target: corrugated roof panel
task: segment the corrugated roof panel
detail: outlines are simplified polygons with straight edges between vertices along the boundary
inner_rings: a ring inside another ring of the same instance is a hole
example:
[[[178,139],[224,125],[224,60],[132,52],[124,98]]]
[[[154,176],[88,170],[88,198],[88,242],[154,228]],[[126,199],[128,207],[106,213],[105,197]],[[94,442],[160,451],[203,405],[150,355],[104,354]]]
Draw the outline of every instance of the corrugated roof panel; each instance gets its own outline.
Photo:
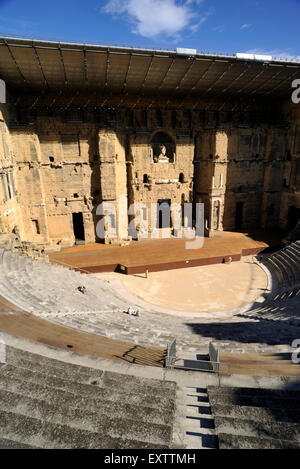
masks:
[[[24,84],[24,81],[17,69],[13,59],[6,45],[2,44],[0,46],[0,74],[2,79],[6,82],[11,84],[16,85]]]
[[[105,84],[106,69],[107,53],[100,53],[88,51],[86,53],[87,67],[88,81],[89,85],[95,88],[103,88]]]
[[[152,57],[138,56],[133,55],[132,58],[131,67],[128,74],[127,81],[127,89],[138,90],[142,85],[145,79],[151,63]]]
[[[210,65],[212,61],[195,61],[195,62],[190,70],[186,76],[181,82],[179,90],[182,91],[187,90],[187,91],[191,89],[205,72]]]
[[[123,55],[115,54],[110,54],[108,74],[108,86],[117,89],[122,90],[124,85],[129,65],[130,61],[130,55],[128,54]]]
[[[83,51],[70,51],[62,50],[62,54],[65,70],[67,81],[69,86],[80,87],[84,87],[85,85],[84,59],[84,55]]]
[[[188,70],[191,65],[191,60],[177,59],[173,64],[167,75],[161,88],[163,89],[174,86],[175,87],[179,84],[181,80],[184,75]]]
[[[213,65],[206,71],[198,82],[195,86],[194,91],[196,91],[210,88],[219,78],[226,70],[228,67],[228,63],[218,62],[213,62]]]
[[[40,60],[47,82],[49,86],[54,88],[61,87],[65,87],[65,81],[63,69],[60,58],[59,54],[59,50],[54,50],[38,48],[37,50]]]
[[[172,59],[163,57],[163,58],[159,57],[155,57],[147,78],[145,82],[145,88],[152,88],[156,89],[162,82],[172,62]]]
[[[44,86],[45,84],[43,76],[36,56],[33,48],[17,47],[10,46],[10,49],[23,75],[25,79],[30,85],[37,86]]]
[[[297,78],[300,73],[300,64],[285,61],[280,63],[273,61],[266,64],[254,60],[242,61],[233,56],[228,57],[215,54],[197,54],[193,59],[181,58],[173,51],[148,50],[130,47],[120,47],[97,45],[72,44],[67,42],[47,41],[19,38],[1,38],[0,43],[0,75],[10,86],[19,88],[30,87],[44,89],[45,85],[44,75],[51,89],[56,90],[68,87],[75,90],[88,87],[92,90],[119,92],[123,90],[126,81],[126,91],[136,94],[143,92],[150,94],[160,90],[162,94],[171,93],[173,98],[176,93],[185,95],[203,93],[206,89],[212,97],[214,92],[223,95],[236,93],[240,95],[250,93],[254,96],[256,92],[260,95],[278,96],[278,92],[288,95],[291,91],[292,78]],[[246,73],[242,73],[245,66]]]

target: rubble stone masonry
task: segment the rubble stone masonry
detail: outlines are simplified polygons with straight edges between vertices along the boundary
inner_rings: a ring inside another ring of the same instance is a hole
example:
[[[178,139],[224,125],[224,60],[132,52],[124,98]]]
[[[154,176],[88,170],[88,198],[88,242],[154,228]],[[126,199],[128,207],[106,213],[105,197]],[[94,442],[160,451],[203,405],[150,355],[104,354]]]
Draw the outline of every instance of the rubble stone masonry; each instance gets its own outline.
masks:
[[[3,235],[14,233],[23,241],[31,241],[48,249],[56,249],[73,245],[82,230],[82,242],[91,243],[101,241],[97,236],[96,227],[102,216],[96,213],[99,203],[104,202],[112,204],[116,214],[111,223],[117,230],[119,239],[113,240],[108,236],[105,242],[121,242],[129,238],[128,225],[133,218],[127,214],[130,203],[144,203],[150,215],[151,204],[164,201],[169,203],[204,202],[206,234],[212,237],[217,230],[225,230],[279,227],[293,229],[300,217],[300,106],[290,102],[265,104],[256,102],[235,108],[233,97],[229,108],[201,102],[196,110],[190,102],[176,106],[171,97],[167,99],[153,98],[151,103],[139,99],[133,107],[131,97],[120,99],[120,106],[107,100],[104,106],[94,105],[92,95],[85,106],[75,105],[66,97],[64,105],[57,106],[49,101],[49,106],[29,106],[11,94],[7,98],[7,104],[0,105],[0,230]],[[147,222],[150,233],[150,216]]]

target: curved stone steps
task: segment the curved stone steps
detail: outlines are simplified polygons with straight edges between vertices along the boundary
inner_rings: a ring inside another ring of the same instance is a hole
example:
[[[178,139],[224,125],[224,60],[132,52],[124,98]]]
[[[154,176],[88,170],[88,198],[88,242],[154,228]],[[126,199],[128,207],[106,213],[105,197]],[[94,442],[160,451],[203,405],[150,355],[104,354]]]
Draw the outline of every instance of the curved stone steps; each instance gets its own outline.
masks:
[[[25,447],[62,449],[67,448],[124,449],[128,448],[137,449],[170,448],[173,435],[173,427],[177,387],[176,383],[148,378],[143,378],[70,364],[7,346],[7,364],[0,366],[0,446],[17,448]]]
[[[209,386],[207,390],[215,426],[215,430],[218,437],[220,449],[271,449],[280,448],[284,449],[295,448],[300,448],[300,426],[299,397],[298,391],[251,388],[241,388]]]
[[[33,312],[39,314],[46,312],[65,311],[95,311],[99,309],[116,310],[124,309],[128,307],[125,301],[116,293],[112,292],[108,283],[102,280],[94,278],[86,274],[81,274],[70,269],[52,264],[45,264],[17,254],[12,254],[10,251],[2,250],[2,261],[0,271],[0,293],[10,301],[14,300],[15,304],[24,310]],[[77,291],[77,287],[81,285],[87,286],[87,295],[84,295]]]

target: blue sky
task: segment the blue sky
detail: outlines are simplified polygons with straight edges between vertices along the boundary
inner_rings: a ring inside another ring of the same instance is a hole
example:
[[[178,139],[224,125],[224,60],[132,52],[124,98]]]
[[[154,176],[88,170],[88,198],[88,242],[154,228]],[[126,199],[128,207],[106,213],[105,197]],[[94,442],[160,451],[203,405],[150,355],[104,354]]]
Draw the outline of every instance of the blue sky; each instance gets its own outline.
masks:
[[[166,47],[187,47],[210,51],[225,52],[253,52],[296,57],[300,58],[300,0],[182,0],[53,0],[49,1],[35,0],[0,0],[0,33],[9,33],[67,39],[75,39],[91,41]]]

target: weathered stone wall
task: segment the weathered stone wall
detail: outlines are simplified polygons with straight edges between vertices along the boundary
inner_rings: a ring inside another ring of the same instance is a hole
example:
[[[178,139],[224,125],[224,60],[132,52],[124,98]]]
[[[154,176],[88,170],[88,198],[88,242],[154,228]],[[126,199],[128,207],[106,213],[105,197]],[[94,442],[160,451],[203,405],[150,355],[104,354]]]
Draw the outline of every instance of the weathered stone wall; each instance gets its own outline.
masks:
[[[132,222],[132,216],[127,216],[128,206],[133,203],[143,204],[147,210],[146,231],[150,229],[151,204],[164,200],[181,205],[185,202],[204,202],[206,234],[212,235],[217,230],[286,227],[291,222],[290,207],[300,211],[300,112],[297,106],[286,103],[279,114],[278,106],[270,112],[255,114],[256,109],[248,104],[247,112],[227,110],[214,111],[183,107],[175,110],[173,100],[164,100],[164,107],[158,107],[154,97],[148,107],[126,108],[126,100],[123,96],[122,107],[71,107],[66,106],[27,108],[7,104],[0,107],[0,147],[1,181],[0,185],[1,231],[11,233],[16,227],[22,239],[33,241],[41,245],[54,248],[73,245],[75,241],[74,214],[82,214],[83,239],[88,243],[100,241],[95,229],[102,216],[96,209],[101,202],[111,205],[115,211],[114,218],[109,221],[111,233],[116,232],[117,241],[128,238],[128,222]],[[221,104],[216,102],[210,104],[217,109]],[[136,220],[135,226],[139,229],[140,221]],[[174,214],[170,219],[174,224]]]
[[[147,211],[148,219],[148,228],[150,231],[151,217],[151,210],[152,204],[156,204],[160,201],[165,200],[169,200],[171,204],[179,204],[180,206],[185,202],[192,202],[194,143],[192,136],[177,136],[167,126],[154,132],[140,133],[135,135],[129,136],[129,146],[128,150],[131,158],[130,167],[130,204],[137,203],[144,204]],[[155,138],[159,133],[162,139],[170,140],[172,141],[164,144],[175,147],[169,151],[170,153],[165,160],[155,162]],[[174,224],[174,214],[171,218]]]
[[[0,188],[0,233],[4,234],[8,233],[12,233],[16,226],[20,225],[22,219],[19,207],[19,196],[16,181],[18,172],[13,150],[12,138],[7,123],[9,120],[9,115],[12,115],[13,110],[10,104],[10,97],[7,95],[8,104],[4,105],[0,105]]]
[[[282,194],[280,209],[280,226],[291,230],[296,227],[297,219],[300,219],[300,104],[294,104],[289,100],[284,104],[283,109],[288,123],[286,145],[286,156],[281,180]]]

